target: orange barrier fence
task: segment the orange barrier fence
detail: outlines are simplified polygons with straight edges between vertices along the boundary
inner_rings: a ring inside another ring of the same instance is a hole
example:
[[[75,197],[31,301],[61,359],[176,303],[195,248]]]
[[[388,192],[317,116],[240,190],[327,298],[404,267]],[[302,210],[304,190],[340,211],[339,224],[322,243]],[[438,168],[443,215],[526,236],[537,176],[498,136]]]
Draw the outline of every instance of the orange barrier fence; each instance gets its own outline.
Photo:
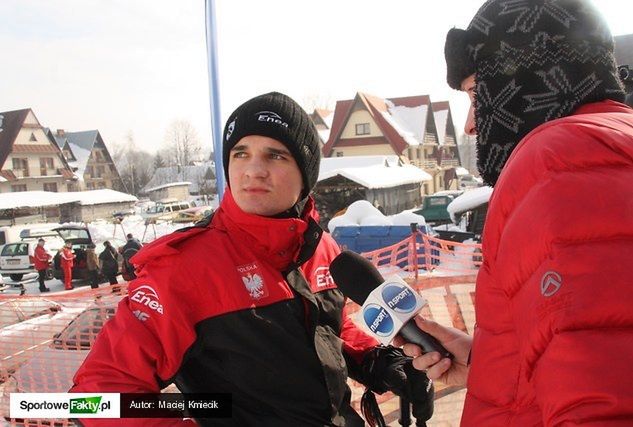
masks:
[[[12,295],[0,294],[0,426],[5,419],[10,425],[39,426],[73,425],[71,420],[18,420],[9,418],[9,394],[16,392],[65,392],[70,388],[74,374],[86,356],[102,326],[114,314],[118,303],[127,291],[127,285],[107,286],[92,290],[86,286],[74,290],[40,295]],[[454,326],[471,334],[474,323],[474,276],[481,262],[480,245],[445,241],[414,232],[411,237],[389,247],[363,254],[380,268],[398,268],[412,274],[407,279],[429,302],[421,314],[447,326]],[[378,400],[387,421],[396,426],[398,399],[386,392]],[[350,380],[354,395],[353,404],[358,408],[362,387]],[[437,399],[447,396],[457,390],[438,387]],[[453,278],[439,275],[418,275],[429,271],[453,273]],[[461,408],[445,409],[445,416],[454,418]],[[348,308],[351,315],[355,316],[359,306],[350,302]],[[443,411],[436,409],[435,420]],[[447,425],[456,425],[451,420]]]
[[[481,244],[473,243],[462,243],[444,240],[417,231],[412,233],[410,237],[394,245],[361,254],[367,258],[378,267],[400,269],[413,274],[417,280],[421,269],[426,272],[441,271],[450,274],[462,275],[476,274],[482,262],[481,249]]]

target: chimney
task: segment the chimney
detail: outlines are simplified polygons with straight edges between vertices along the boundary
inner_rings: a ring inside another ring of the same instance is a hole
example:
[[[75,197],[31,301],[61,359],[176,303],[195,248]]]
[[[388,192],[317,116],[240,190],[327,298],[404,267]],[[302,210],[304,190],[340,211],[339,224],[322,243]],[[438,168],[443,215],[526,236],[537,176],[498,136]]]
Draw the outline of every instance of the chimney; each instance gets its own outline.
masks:
[[[57,136],[61,137],[65,136],[65,132],[64,129],[57,129],[56,134]]]

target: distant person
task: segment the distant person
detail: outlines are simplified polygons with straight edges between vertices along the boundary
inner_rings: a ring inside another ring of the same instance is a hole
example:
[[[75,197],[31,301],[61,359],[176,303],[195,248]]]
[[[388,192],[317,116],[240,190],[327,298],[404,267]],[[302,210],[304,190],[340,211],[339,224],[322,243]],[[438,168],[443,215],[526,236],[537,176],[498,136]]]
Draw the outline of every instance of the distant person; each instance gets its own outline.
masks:
[[[477,167],[486,184],[494,186],[483,234],[483,262],[476,281],[476,321],[473,337],[430,321],[417,320],[420,327],[438,338],[455,357],[440,360],[437,352],[421,355],[420,348],[405,344],[405,352],[416,357],[414,365],[434,379],[468,387],[461,423],[465,426],[633,426],[633,309],[633,283],[630,264],[633,252],[633,109],[622,103],[625,95],[613,58],[614,44],[609,28],[592,3],[586,0],[494,0],[484,3],[466,30],[450,29],[445,48],[449,85],[468,94],[471,104],[465,131],[477,137]]]
[[[47,271],[50,267],[50,263],[51,257],[48,253],[45,248],[45,240],[42,238],[40,238],[34,251],[34,266],[38,273],[39,290],[43,293],[51,290],[45,286],[45,282]]]
[[[60,254],[61,260],[61,265],[64,277],[65,290],[71,290],[74,288],[72,284],[72,270],[76,256],[73,252],[72,247],[72,242],[67,241],[62,249]]]
[[[86,250],[86,267],[88,271],[89,279],[91,288],[95,289],[98,288],[99,280],[99,272],[100,274],[99,265],[99,259],[95,251],[96,247],[95,243],[91,243]]]
[[[113,285],[118,284],[117,276],[119,268],[118,261],[118,252],[112,245],[109,241],[104,241],[104,250],[99,254],[100,268],[102,273],[112,286]]]
[[[142,247],[142,245],[139,240],[135,238],[130,232],[126,237],[127,241],[121,250],[123,258],[123,267],[125,275],[125,280],[132,280],[136,278],[134,267],[130,260]]]

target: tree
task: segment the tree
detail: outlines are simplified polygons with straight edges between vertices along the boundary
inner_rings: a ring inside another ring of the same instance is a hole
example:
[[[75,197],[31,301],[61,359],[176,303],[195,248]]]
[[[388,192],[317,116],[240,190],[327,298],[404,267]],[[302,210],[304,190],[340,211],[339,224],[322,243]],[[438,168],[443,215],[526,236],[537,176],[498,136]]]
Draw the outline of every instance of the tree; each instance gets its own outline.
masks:
[[[154,165],[154,170],[167,166],[164,159],[160,152],[157,152],[154,158],[153,167]]]
[[[152,176],[154,171],[154,156],[147,152],[137,148],[131,131],[127,134],[125,143],[116,144],[113,148],[112,153],[113,159],[123,182],[129,193],[138,196],[143,187],[148,183]]]
[[[168,165],[181,166],[185,166],[196,160],[200,160],[201,148],[197,132],[193,126],[187,120],[176,120],[171,123],[166,132],[165,138],[164,153],[166,157],[166,161]]]

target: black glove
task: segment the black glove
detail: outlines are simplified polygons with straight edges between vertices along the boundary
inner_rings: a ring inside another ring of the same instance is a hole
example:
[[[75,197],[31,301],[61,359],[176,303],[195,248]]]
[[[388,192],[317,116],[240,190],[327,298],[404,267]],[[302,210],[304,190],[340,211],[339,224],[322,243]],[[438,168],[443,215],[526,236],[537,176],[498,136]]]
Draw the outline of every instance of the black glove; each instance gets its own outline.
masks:
[[[362,363],[362,382],[375,393],[381,394],[387,391],[391,391],[411,402],[413,407],[413,414],[416,420],[425,421],[431,418],[433,411],[434,390],[432,383],[423,372],[412,367],[412,358],[405,356],[401,349],[391,346],[377,346],[366,355]]]

